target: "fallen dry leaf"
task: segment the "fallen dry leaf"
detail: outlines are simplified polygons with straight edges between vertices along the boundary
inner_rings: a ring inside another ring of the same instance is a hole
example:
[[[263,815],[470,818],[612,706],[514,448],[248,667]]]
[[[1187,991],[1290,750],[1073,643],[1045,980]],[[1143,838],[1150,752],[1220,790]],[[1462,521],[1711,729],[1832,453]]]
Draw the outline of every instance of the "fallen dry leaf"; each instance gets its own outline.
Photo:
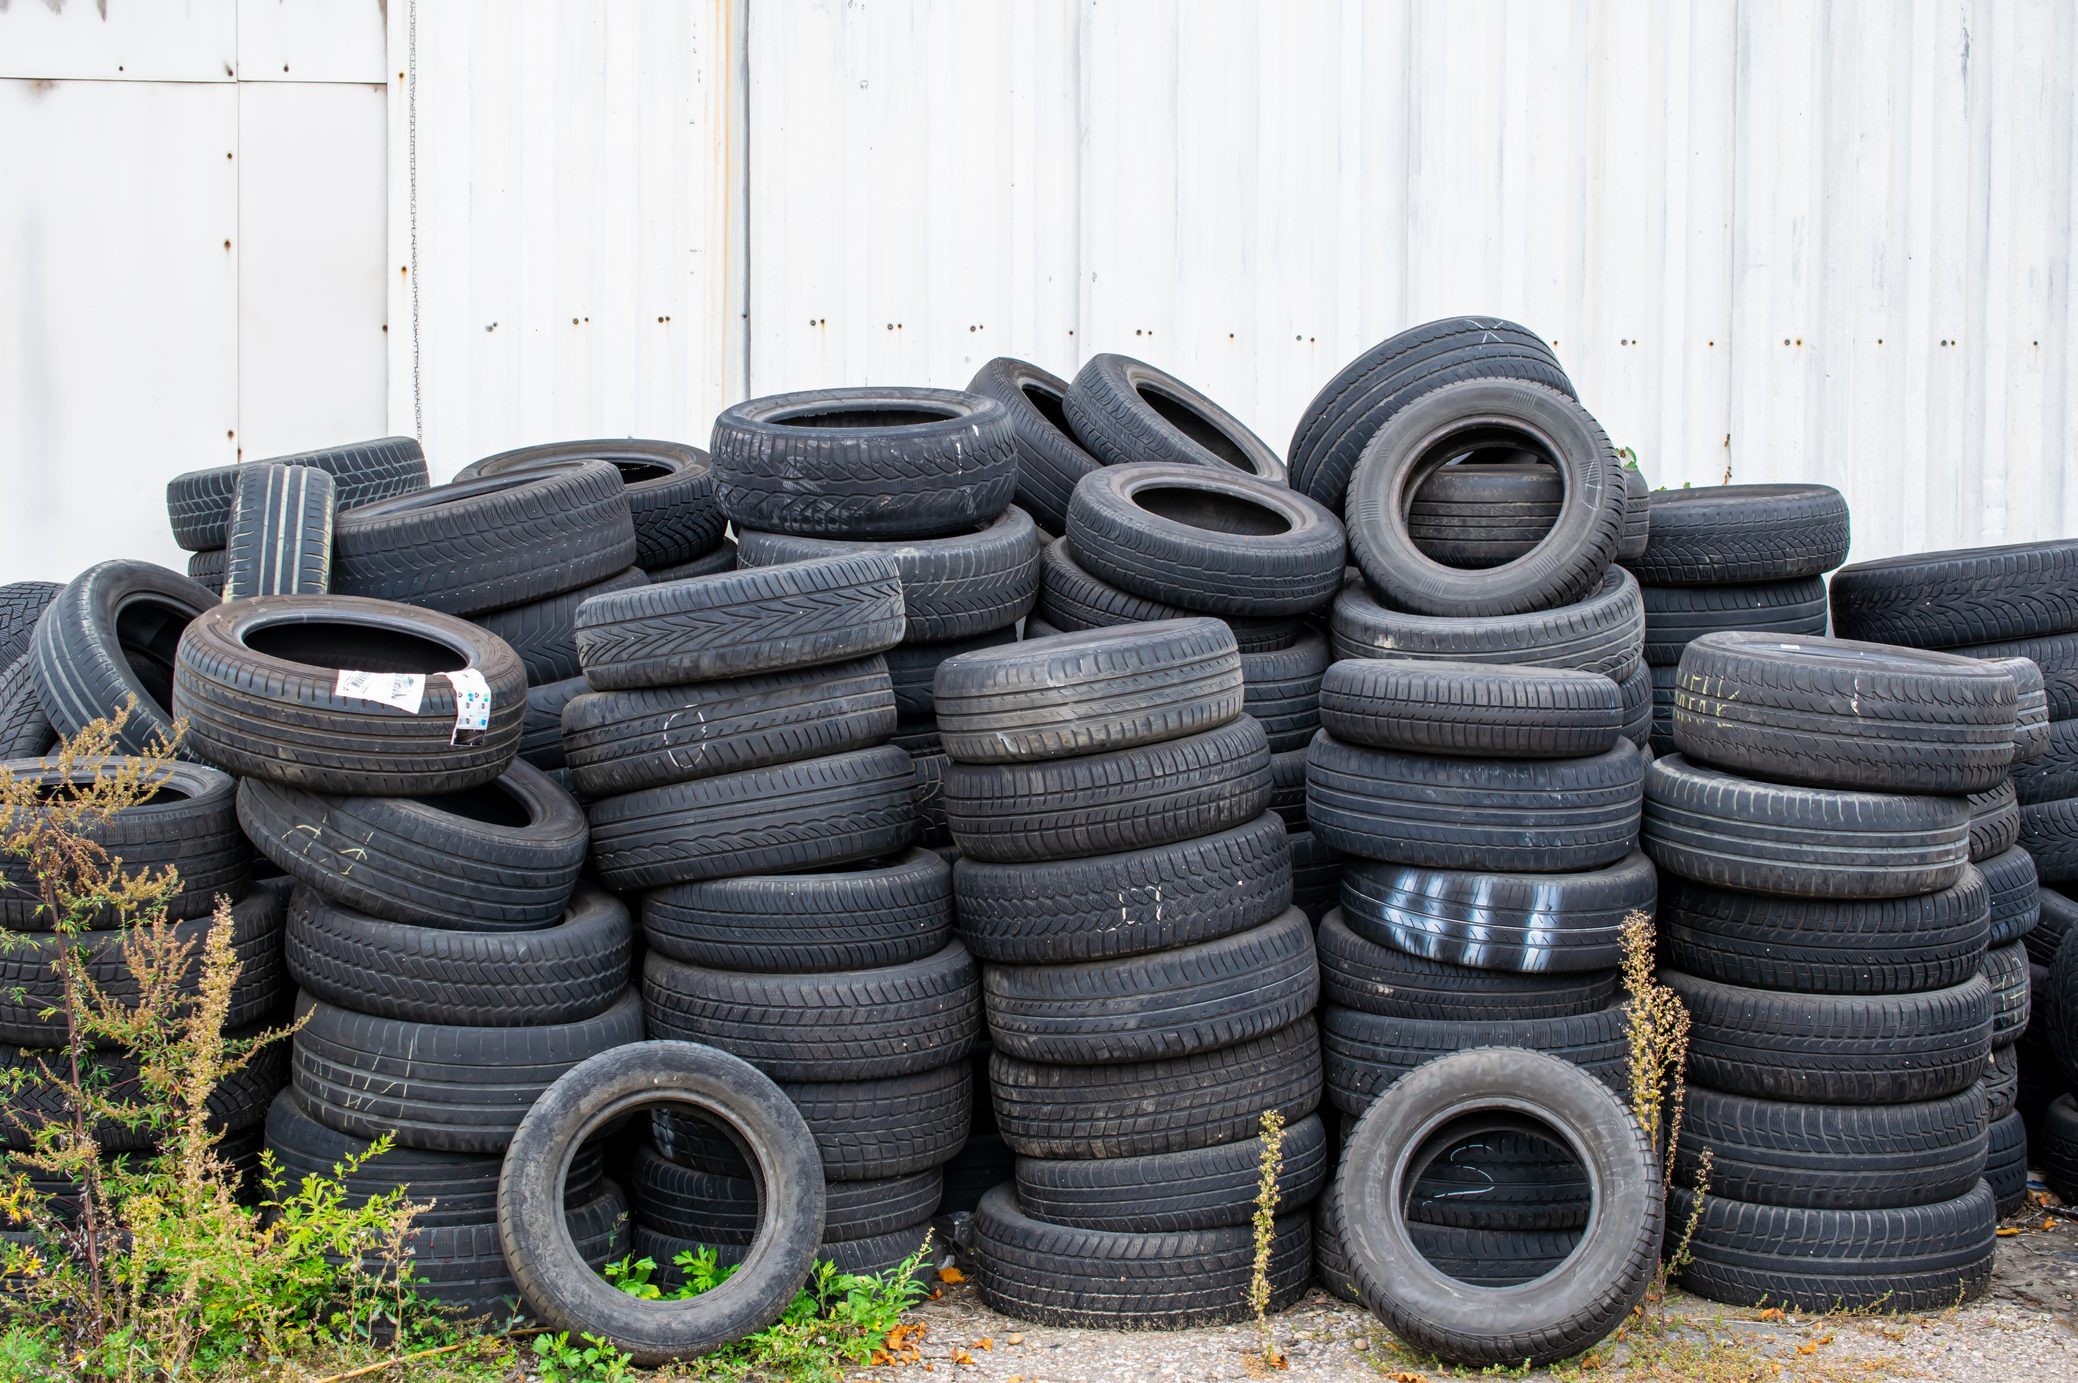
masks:
[[[951,1284],[963,1283],[966,1279],[964,1273],[956,1267],[948,1267],[937,1270],[937,1276],[942,1283]]]
[[[982,1337],[972,1342],[968,1348],[977,1348],[986,1351],[991,1351],[993,1347],[993,1337]]]
[[[1996,1237],[2014,1237],[2020,1235],[2022,1232],[2018,1227],[2000,1227],[1995,1232]]]
[[[1762,1321],[1779,1321],[1784,1319],[1784,1312],[1778,1308],[1768,1308],[1758,1313],[1756,1319]]]
[[[949,1355],[950,1360],[956,1364],[974,1366],[975,1362],[970,1353],[966,1349],[954,1348]]]

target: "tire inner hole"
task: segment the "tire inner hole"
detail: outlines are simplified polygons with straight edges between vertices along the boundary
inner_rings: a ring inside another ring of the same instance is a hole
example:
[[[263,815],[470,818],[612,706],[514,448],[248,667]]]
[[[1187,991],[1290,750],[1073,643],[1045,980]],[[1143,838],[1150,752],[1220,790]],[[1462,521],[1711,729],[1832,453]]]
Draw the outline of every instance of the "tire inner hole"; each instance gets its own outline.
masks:
[[[888,407],[884,408],[844,408],[821,411],[812,410],[786,414],[773,420],[789,426],[827,428],[895,428],[940,422],[959,416],[952,411],[913,407]]]
[[[1035,384],[1024,384],[1022,391],[1026,398],[1048,423],[1064,435],[1072,437],[1064,409],[1064,396]]]
[[[1431,1265],[1452,1278],[1480,1287],[1505,1287],[1535,1280],[1558,1268],[1577,1248],[1590,1217],[1592,1190],[1584,1165],[1555,1132],[1531,1128],[1497,1129],[1445,1126],[1410,1163],[1404,1208],[1411,1240]]]
[[[1131,498],[1138,507],[1161,518],[1208,531],[1249,536],[1272,536],[1289,532],[1292,524],[1283,515],[1244,498],[1190,486],[1151,486],[1135,490]]]
[[[767,1192],[739,1136],[728,1125],[686,1104],[659,1106],[630,1120],[622,1135],[634,1217],[631,1225],[630,1260],[651,1259],[655,1265],[648,1279],[669,1294],[685,1282],[687,1266],[679,1257],[712,1250],[718,1267],[739,1265],[748,1253],[766,1213]]]
[[[399,631],[333,621],[316,621],[266,626],[248,631],[243,640],[246,647],[259,654],[314,667],[374,672],[431,674],[458,670],[467,665],[467,657],[435,641]]]
[[[420,796],[409,799],[432,809],[495,827],[517,829],[526,827],[533,819],[532,814],[518,798],[495,782],[484,786],[454,793]]]
[[[1139,385],[1135,390],[1152,410],[1192,441],[1235,469],[1254,475],[1256,467],[1246,450],[1213,421],[1181,401],[1147,385]]]
[[[174,660],[181,634],[191,615],[158,599],[133,600],[117,610],[113,625],[118,647],[145,696],[163,712],[172,705]]]

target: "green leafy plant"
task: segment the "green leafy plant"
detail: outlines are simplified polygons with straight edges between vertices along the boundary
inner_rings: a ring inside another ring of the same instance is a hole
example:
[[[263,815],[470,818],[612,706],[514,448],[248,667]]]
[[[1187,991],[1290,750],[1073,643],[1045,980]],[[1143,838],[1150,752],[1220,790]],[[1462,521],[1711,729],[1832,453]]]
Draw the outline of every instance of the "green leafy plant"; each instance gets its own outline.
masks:
[[[580,1344],[573,1344],[567,1332],[536,1336],[532,1347],[543,1383],[618,1383],[629,1376],[630,1358],[599,1336],[586,1334]]]

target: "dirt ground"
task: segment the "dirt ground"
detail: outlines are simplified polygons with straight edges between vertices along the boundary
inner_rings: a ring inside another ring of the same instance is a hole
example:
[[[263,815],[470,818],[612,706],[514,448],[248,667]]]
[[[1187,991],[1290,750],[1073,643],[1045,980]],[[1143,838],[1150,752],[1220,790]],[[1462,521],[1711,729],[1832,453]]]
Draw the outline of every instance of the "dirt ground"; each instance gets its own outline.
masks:
[[[2021,1232],[2000,1238],[1992,1290],[1978,1302],[1954,1311],[1901,1317],[1803,1316],[1727,1308],[1676,1292],[1669,1295],[1663,1325],[1639,1323],[1579,1362],[1507,1377],[1603,1383],[1680,1379],[1708,1383],[1768,1380],[1924,1379],[1948,1383],[2078,1383],[2078,1223],[2037,1209],[2007,1222]],[[1318,1291],[1271,1321],[1276,1341],[1290,1362],[1282,1372],[1261,1363],[1261,1339],[1254,1325],[1140,1334],[1044,1327],[1016,1322],[985,1307],[971,1283],[950,1283],[916,1317],[926,1328],[914,1368],[992,1383],[1140,1383],[1144,1380],[1215,1383],[1231,1380],[1385,1380],[1401,1383],[1484,1376],[1475,1370],[1452,1371],[1406,1354],[1370,1315]]]

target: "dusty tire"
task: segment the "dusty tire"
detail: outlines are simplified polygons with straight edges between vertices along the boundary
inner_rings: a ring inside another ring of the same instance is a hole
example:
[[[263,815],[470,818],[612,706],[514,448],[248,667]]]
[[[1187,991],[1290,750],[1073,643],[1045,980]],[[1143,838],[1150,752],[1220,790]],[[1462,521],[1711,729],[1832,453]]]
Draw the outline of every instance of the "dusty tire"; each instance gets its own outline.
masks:
[[[333,477],[316,467],[257,464],[240,468],[227,532],[225,577],[221,589],[226,600],[266,595],[326,593],[329,585],[336,500]]]
[[[186,577],[148,563],[119,560],[93,565],[59,591],[39,618],[31,642],[32,667],[38,698],[53,729],[68,738],[96,719],[112,716],[134,697],[135,703],[118,737],[119,752],[137,753],[156,741],[171,742],[176,711],[176,653],[192,620],[217,606],[216,596]],[[183,758],[203,757],[192,733],[179,747]]]
[[[1353,860],[1343,870],[1342,906],[1347,925],[1359,936],[1439,962],[1481,969],[1533,973],[1614,970],[1622,961],[1622,922],[1632,911],[1653,915],[1658,891],[1652,862],[1634,849],[1609,867],[1569,874],[1515,874],[1496,872],[1434,870]]]
[[[1286,466],[1271,448],[1223,408],[1183,381],[1141,361],[1117,354],[1099,354],[1086,360],[1064,395],[1063,413],[1078,442],[1107,466],[1143,462],[1227,468],[1273,483],[1286,483]]]
[[[1712,486],[1655,491],[1650,497],[1651,531],[1645,552],[1627,563],[1642,581],[1657,585],[1709,586],[1815,577],[1845,562],[1850,542],[1849,510],[1845,498],[1833,487],[1810,484]]]
[[[1596,590],[1575,604],[1515,615],[1470,619],[1412,614],[1385,608],[1360,581],[1347,583],[1333,605],[1331,641],[1337,658],[1409,658],[1567,668],[1599,673],[1621,682],[1638,668],[1645,628],[1641,597],[1636,581],[1622,568],[1612,568]]]
[[[428,474],[422,450],[416,439],[398,436],[269,458],[252,463],[317,468],[333,477],[339,509],[348,509],[427,488]],[[224,550],[236,484],[244,466],[234,465],[189,472],[175,477],[166,486],[168,512],[175,542],[187,552]]]
[[[1077,564],[1064,538],[1047,544],[1041,554],[1041,587],[1037,610],[1042,622],[1055,634],[1124,625],[1204,617],[1201,612],[1131,594],[1096,578]],[[1232,631],[1238,648],[1244,653],[1274,650],[1289,645],[1293,632],[1290,619],[1230,616],[1225,621]],[[1041,637],[1028,629],[1027,638]]]
[[[849,971],[904,965],[940,952],[952,938],[953,908],[952,874],[943,860],[930,850],[913,849],[893,858],[781,874],[739,875],[659,889],[644,895],[641,907],[643,930],[652,951],[695,966],[753,972]]]
[[[1047,533],[1056,536],[1064,532],[1069,501],[1078,480],[1104,463],[1089,454],[1073,436],[1064,409],[1069,383],[1028,362],[1001,356],[984,364],[967,386],[968,391],[998,400],[1009,414],[1018,463],[1017,502]]]
[[[1910,646],[1942,648],[2036,638],[2078,630],[2078,540],[2066,539],[1903,556],[1847,566],[1832,577],[1830,592],[1835,626],[1841,636]]]
[[[1016,1159],[1015,1177],[1018,1200],[1032,1217],[1051,1224],[1127,1233],[1176,1232],[1247,1224],[1256,1204],[1264,1146],[1260,1134],[1238,1142],[1173,1153],[1114,1159]],[[1278,1210],[1284,1214],[1313,1203],[1333,1171],[1325,1129],[1318,1115],[1309,1115],[1284,1130],[1276,1189]]]
[[[615,438],[542,444],[499,453],[466,466],[454,476],[458,480],[571,468],[588,461],[603,461],[620,473],[637,541],[634,565],[649,570],[695,561],[718,548],[723,539],[725,521],[715,501],[715,481],[707,454],[698,448],[674,442],[629,438]]]
[[[1338,740],[1385,749],[1488,758],[1571,758],[1601,754],[1612,748],[1623,729],[1623,696],[1608,676],[1563,669],[1422,660],[1347,659],[1331,667],[1321,681],[1321,725]]]

